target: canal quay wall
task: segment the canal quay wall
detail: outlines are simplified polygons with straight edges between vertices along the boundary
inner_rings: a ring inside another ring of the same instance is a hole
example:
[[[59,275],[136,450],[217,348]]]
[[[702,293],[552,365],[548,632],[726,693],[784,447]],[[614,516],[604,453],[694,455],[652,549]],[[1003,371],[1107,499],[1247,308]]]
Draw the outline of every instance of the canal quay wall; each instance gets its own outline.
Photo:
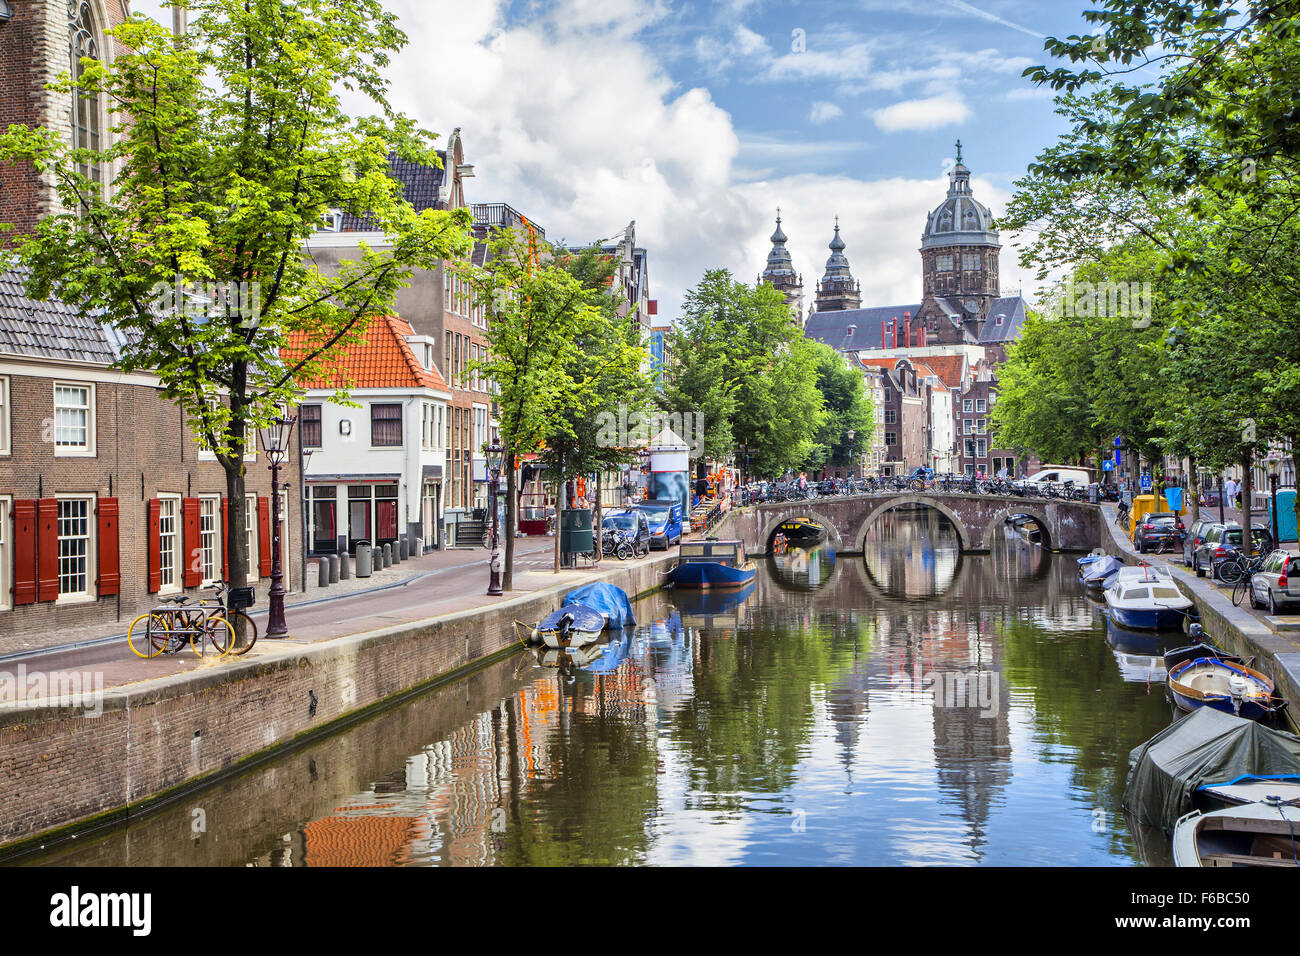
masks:
[[[1233,605],[1230,597],[1217,589],[1206,579],[1198,578],[1181,564],[1161,555],[1147,554],[1139,555],[1115,521],[1115,508],[1108,506],[1104,510],[1101,546],[1107,553],[1131,565],[1145,563],[1168,567],[1184,593],[1195,603],[1207,635],[1226,650],[1246,658],[1255,657],[1253,667],[1274,680],[1277,693],[1291,703],[1285,714],[1291,730],[1297,730],[1300,702],[1300,647],[1286,636],[1276,632],[1249,611]]]
[[[91,705],[84,696],[71,706],[0,707],[0,769],[5,787],[0,803],[0,857],[54,844],[153,810],[294,747],[301,746],[425,690],[468,673],[521,647],[514,620],[536,622],[559,605],[564,593],[584,582],[607,581],[637,599],[662,587],[665,572],[677,559],[673,554],[632,564],[614,564],[578,582],[570,581],[485,607],[315,643],[282,647],[251,660],[223,661],[198,670],[105,690]]]

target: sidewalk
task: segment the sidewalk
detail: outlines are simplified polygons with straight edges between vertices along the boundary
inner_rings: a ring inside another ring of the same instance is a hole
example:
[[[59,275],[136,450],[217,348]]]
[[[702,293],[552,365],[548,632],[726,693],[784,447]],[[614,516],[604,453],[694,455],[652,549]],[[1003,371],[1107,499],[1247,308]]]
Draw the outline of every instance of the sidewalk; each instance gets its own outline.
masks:
[[[260,636],[254,648],[242,657],[197,656],[188,647],[176,654],[147,660],[134,656],[120,630],[97,643],[57,647],[0,659],[0,672],[15,672],[20,666],[26,675],[56,672],[91,672],[102,677],[104,689],[223,665],[231,660],[253,660],[288,649],[487,607],[559,585],[577,585],[612,565],[633,566],[663,558],[659,551],[644,559],[621,562],[611,557],[594,566],[553,572],[554,537],[517,539],[514,590],[496,598],[487,595],[489,553],[484,549],[440,551],[396,565],[367,579],[349,581],[353,589],[336,594],[337,584],[327,589],[314,588],[286,603],[290,637],[274,641]],[[263,607],[251,613],[260,630],[266,627],[267,611]]]

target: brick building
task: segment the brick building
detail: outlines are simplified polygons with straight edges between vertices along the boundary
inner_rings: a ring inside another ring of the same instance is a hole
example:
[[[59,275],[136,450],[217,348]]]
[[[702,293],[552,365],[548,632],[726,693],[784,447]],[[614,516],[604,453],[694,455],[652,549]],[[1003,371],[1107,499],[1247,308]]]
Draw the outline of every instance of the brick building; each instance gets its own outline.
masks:
[[[63,302],[33,302],[23,292],[23,269],[0,273],[0,652],[67,642],[70,633],[115,624],[123,628],[164,595],[191,593],[228,576],[225,533],[230,518],[224,471],[210,453],[200,452],[181,410],[162,395],[158,379],[144,372],[125,373],[113,367],[121,340],[116,331]],[[264,607],[271,569],[270,474],[261,450],[247,456],[246,510],[251,573]],[[286,587],[301,587],[301,512],[297,502],[299,448],[295,439],[281,477],[281,535]]]
[[[445,456],[442,494],[447,512],[461,512],[486,505],[486,486],[474,477],[483,470],[482,446],[491,440],[492,398],[489,381],[480,376],[465,376],[464,369],[487,353],[487,311],[472,299],[468,284],[462,281],[448,262],[432,270],[414,270],[407,287],[398,291],[393,311],[411,325],[415,335],[434,340],[436,365],[452,393],[446,425]],[[396,156],[390,157],[390,175],[404,186],[404,195],[418,213],[427,209],[447,210],[467,207],[463,181],[473,177],[473,167],[467,164],[459,128],[448,137],[446,148],[438,152],[442,168],[407,162]],[[359,260],[361,241],[376,249],[385,249],[389,239],[363,218],[340,213],[308,242],[308,251],[323,272],[337,268],[341,260]]]
[[[14,124],[55,129],[76,146],[99,147],[103,142],[109,122],[102,98],[72,97],[46,89],[62,73],[70,71],[80,75],[80,56],[112,60],[113,48],[104,31],[123,22],[129,14],[125,0],[18,0],[9,4],[14,15],[0,26],[0,130]],[[13,236],[30,232],[41,218],[57,210],[57,201],[49,179],[43,179],[30,164],[0,164],[0,221],[14,225],[16,231],[8,237],[0,235],[0,244],[10,244]],[[88,170],[99,182],[110,182],[111,170]]]

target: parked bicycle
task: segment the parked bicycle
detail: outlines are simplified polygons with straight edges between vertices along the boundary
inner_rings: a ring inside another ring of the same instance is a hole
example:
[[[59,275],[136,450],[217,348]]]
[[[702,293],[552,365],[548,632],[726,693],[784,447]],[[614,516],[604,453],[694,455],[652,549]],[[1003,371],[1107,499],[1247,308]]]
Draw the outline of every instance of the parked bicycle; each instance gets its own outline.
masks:
[[[200,657],[204,653],[209,642],[221,658],[229,654],[241,656],[252,648],[257,638],[257,624],[237,604],[251,607],[253,588],[229,590],[220,581],[206,589],[213,592],[213,596],[195,603],[185,594],[163,599],[158,606],[135,619],[128,629],[128,645],[137,656],[146,659],[179,652],[188,643]],[[226,600],[227,592],[235,599],[228,608]]]

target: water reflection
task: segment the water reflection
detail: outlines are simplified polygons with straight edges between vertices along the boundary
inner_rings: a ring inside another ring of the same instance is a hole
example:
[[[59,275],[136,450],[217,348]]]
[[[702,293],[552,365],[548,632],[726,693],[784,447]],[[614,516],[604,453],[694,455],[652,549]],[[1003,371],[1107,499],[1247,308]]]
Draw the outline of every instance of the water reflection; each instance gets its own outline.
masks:
[[[636,605],[640,627],[606,641],[588,661],[519,654],[116,830],[48,853],[35,863],[162,865],[501,865],[595,863],[968,864],[1044,865],[1136,863],[1140,851],[1119,814],[1129,750],[1169,722],[1162,688],[1124,679],[1103,621],[1096,619],[1075,577],[1075,559],[1048,554],[1015,535],[1000,536],[992,554],[958,557],[955,532],[929,514],[887,514],[862,560],[827,560],[818,588],[797,587],[769,564],[750,587],[732,594],[662,593]],[[206,830],[193,832],[194,808],[206,809]]]
[[[836,555],[832,546],[826,543],[809,547],[792,545],[782,554],[773,553],[768,559],[771,573],[778,583],[792,590],[815,591],[827,585],[836,573]]]

